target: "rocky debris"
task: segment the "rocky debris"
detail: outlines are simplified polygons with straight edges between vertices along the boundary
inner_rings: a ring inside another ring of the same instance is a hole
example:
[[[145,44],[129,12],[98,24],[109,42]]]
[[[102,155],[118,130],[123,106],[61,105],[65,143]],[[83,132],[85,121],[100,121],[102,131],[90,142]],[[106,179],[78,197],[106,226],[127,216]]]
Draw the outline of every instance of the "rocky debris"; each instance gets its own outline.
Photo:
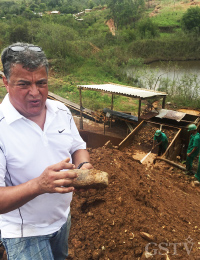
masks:
[[[142,259],[169,260],[194,258],[199,255],[199,243],[198,245],[200,230],[199,224],[200,204],[200,187],[191,185],[193,178],[184,174],[180,169],[174,168],[173,173],[168,169],[170,168],[165,162],[157,163],[155,167],[149,169],[135,161],[132,157],[125,153],[114,149],[107,149],[100,148],[96,149],[89,149],[92,164],[98,169],[109,173],[109,183],[108,188],[101,190],[90,190],[80,193],[75,193],[71,207],[72,217],[72,225],[69,242],[70,254],[68,259],[75,260],[88,260],[97,259],[101,260],[110,259],[123,260]]]

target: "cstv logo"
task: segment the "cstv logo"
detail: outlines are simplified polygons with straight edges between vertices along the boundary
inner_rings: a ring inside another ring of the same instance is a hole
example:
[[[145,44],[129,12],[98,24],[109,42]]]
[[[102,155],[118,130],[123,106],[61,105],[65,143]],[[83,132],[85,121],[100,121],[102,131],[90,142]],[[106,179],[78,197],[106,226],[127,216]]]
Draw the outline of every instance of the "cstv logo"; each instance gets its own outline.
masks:
[[[189,236],[186,240],[185,238],[185,242],[177,243],[170,243],[162,242],[158,244],[153,242],[146,244],[145,249],[145,251],[151,254],[152,255],[165,255],[171,253],[173,254],[171,255],[178,255],[178,250],[180,247],[185,249],[188,255],[190,255],[191,252],[194,244]]]

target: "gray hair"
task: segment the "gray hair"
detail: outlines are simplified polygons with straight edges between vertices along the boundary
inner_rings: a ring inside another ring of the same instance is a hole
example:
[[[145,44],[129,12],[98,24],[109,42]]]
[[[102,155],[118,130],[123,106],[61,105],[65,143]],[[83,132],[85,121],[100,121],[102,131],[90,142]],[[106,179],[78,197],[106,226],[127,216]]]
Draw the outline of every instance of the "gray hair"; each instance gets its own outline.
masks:
[[[41,48],[32,44],[31,44],[20,42],[11,45],[4,49],[1,54],[1,59],[4,71],[4,74],[7,79],[9,79],[11,71],[12,65],[15,64],[20,64],[26,69],[32,71],[36,70],[36,69],[41,67],[45,67],[48,74],[48,71],[49,65],[45,54],[44,53]],[[13,51],[12,48],[13,46],[24,47],[24,50],[18,51]],[[41,51],[35,51],[30,48],[32,47],[37,47],[41,49]]]

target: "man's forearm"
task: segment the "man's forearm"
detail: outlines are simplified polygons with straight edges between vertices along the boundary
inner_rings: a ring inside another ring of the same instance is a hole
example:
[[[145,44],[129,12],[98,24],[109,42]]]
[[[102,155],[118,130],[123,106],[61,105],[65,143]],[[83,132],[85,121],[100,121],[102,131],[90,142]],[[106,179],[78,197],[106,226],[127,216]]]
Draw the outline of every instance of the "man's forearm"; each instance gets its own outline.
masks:
[[[194,147],[192,151],[189,153],[188,152],[188,156],[190,156],[196,151],[197,147]]]
[[[79,167],[77,166],[84,162],[90,162],[90,156],[87,150],[83,149],[80,149],[73,153],[72,157],[72,161],[76,168]]]
[[[33,199],[39,195],[38,191],[34,182],[34,180],[32,180],[25,183],[15,186],[4,187],[0,187],[0,214],[3,214],[16,209],[22,206],[29,201]]]

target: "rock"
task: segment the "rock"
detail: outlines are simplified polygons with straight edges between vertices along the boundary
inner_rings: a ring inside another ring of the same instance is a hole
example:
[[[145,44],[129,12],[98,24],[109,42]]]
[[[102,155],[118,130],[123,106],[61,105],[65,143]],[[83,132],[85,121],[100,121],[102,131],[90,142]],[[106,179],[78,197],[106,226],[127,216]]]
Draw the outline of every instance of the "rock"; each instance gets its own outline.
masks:
[[[94,260],[98,260],[100,257],[102,253],[103,252],[99,249],[96,249],[92,254],[92,259]]]
[[[76,248],[81,248],[82,246],[82,245],[81,241],[80,241],[76,239],[72,239],[72,243],[75,248],[78,249]]]
[[[155,238],[151,235],[145,232],[140,232],[141,237],[148,241],[152,242],[154,239]]]
[[[194,181],[192,185],[193,186],[200,186],[200,182],[198,181]]]
[[[97,189],[106,188],[108,185],[108,173],[99,170],[93,169],[89,169],[91,170],[85,169],[74,169],[72,170],[67,171],[70,172],[75,172],[78,176],[75,181],[71,184],[70,185],[76,188],[81,189]]]
[[[115,209],[110,209],[109,212],[110,214],[114,215],[115,213]]]
[[[153,257],[153,254],[149,253],[151,252],[144,251],[142,255],[141,260],[150,259],[154,258]]]
[[[95,215],[91,212],[89,212],[88,211],[87,216],[92,217]]]

